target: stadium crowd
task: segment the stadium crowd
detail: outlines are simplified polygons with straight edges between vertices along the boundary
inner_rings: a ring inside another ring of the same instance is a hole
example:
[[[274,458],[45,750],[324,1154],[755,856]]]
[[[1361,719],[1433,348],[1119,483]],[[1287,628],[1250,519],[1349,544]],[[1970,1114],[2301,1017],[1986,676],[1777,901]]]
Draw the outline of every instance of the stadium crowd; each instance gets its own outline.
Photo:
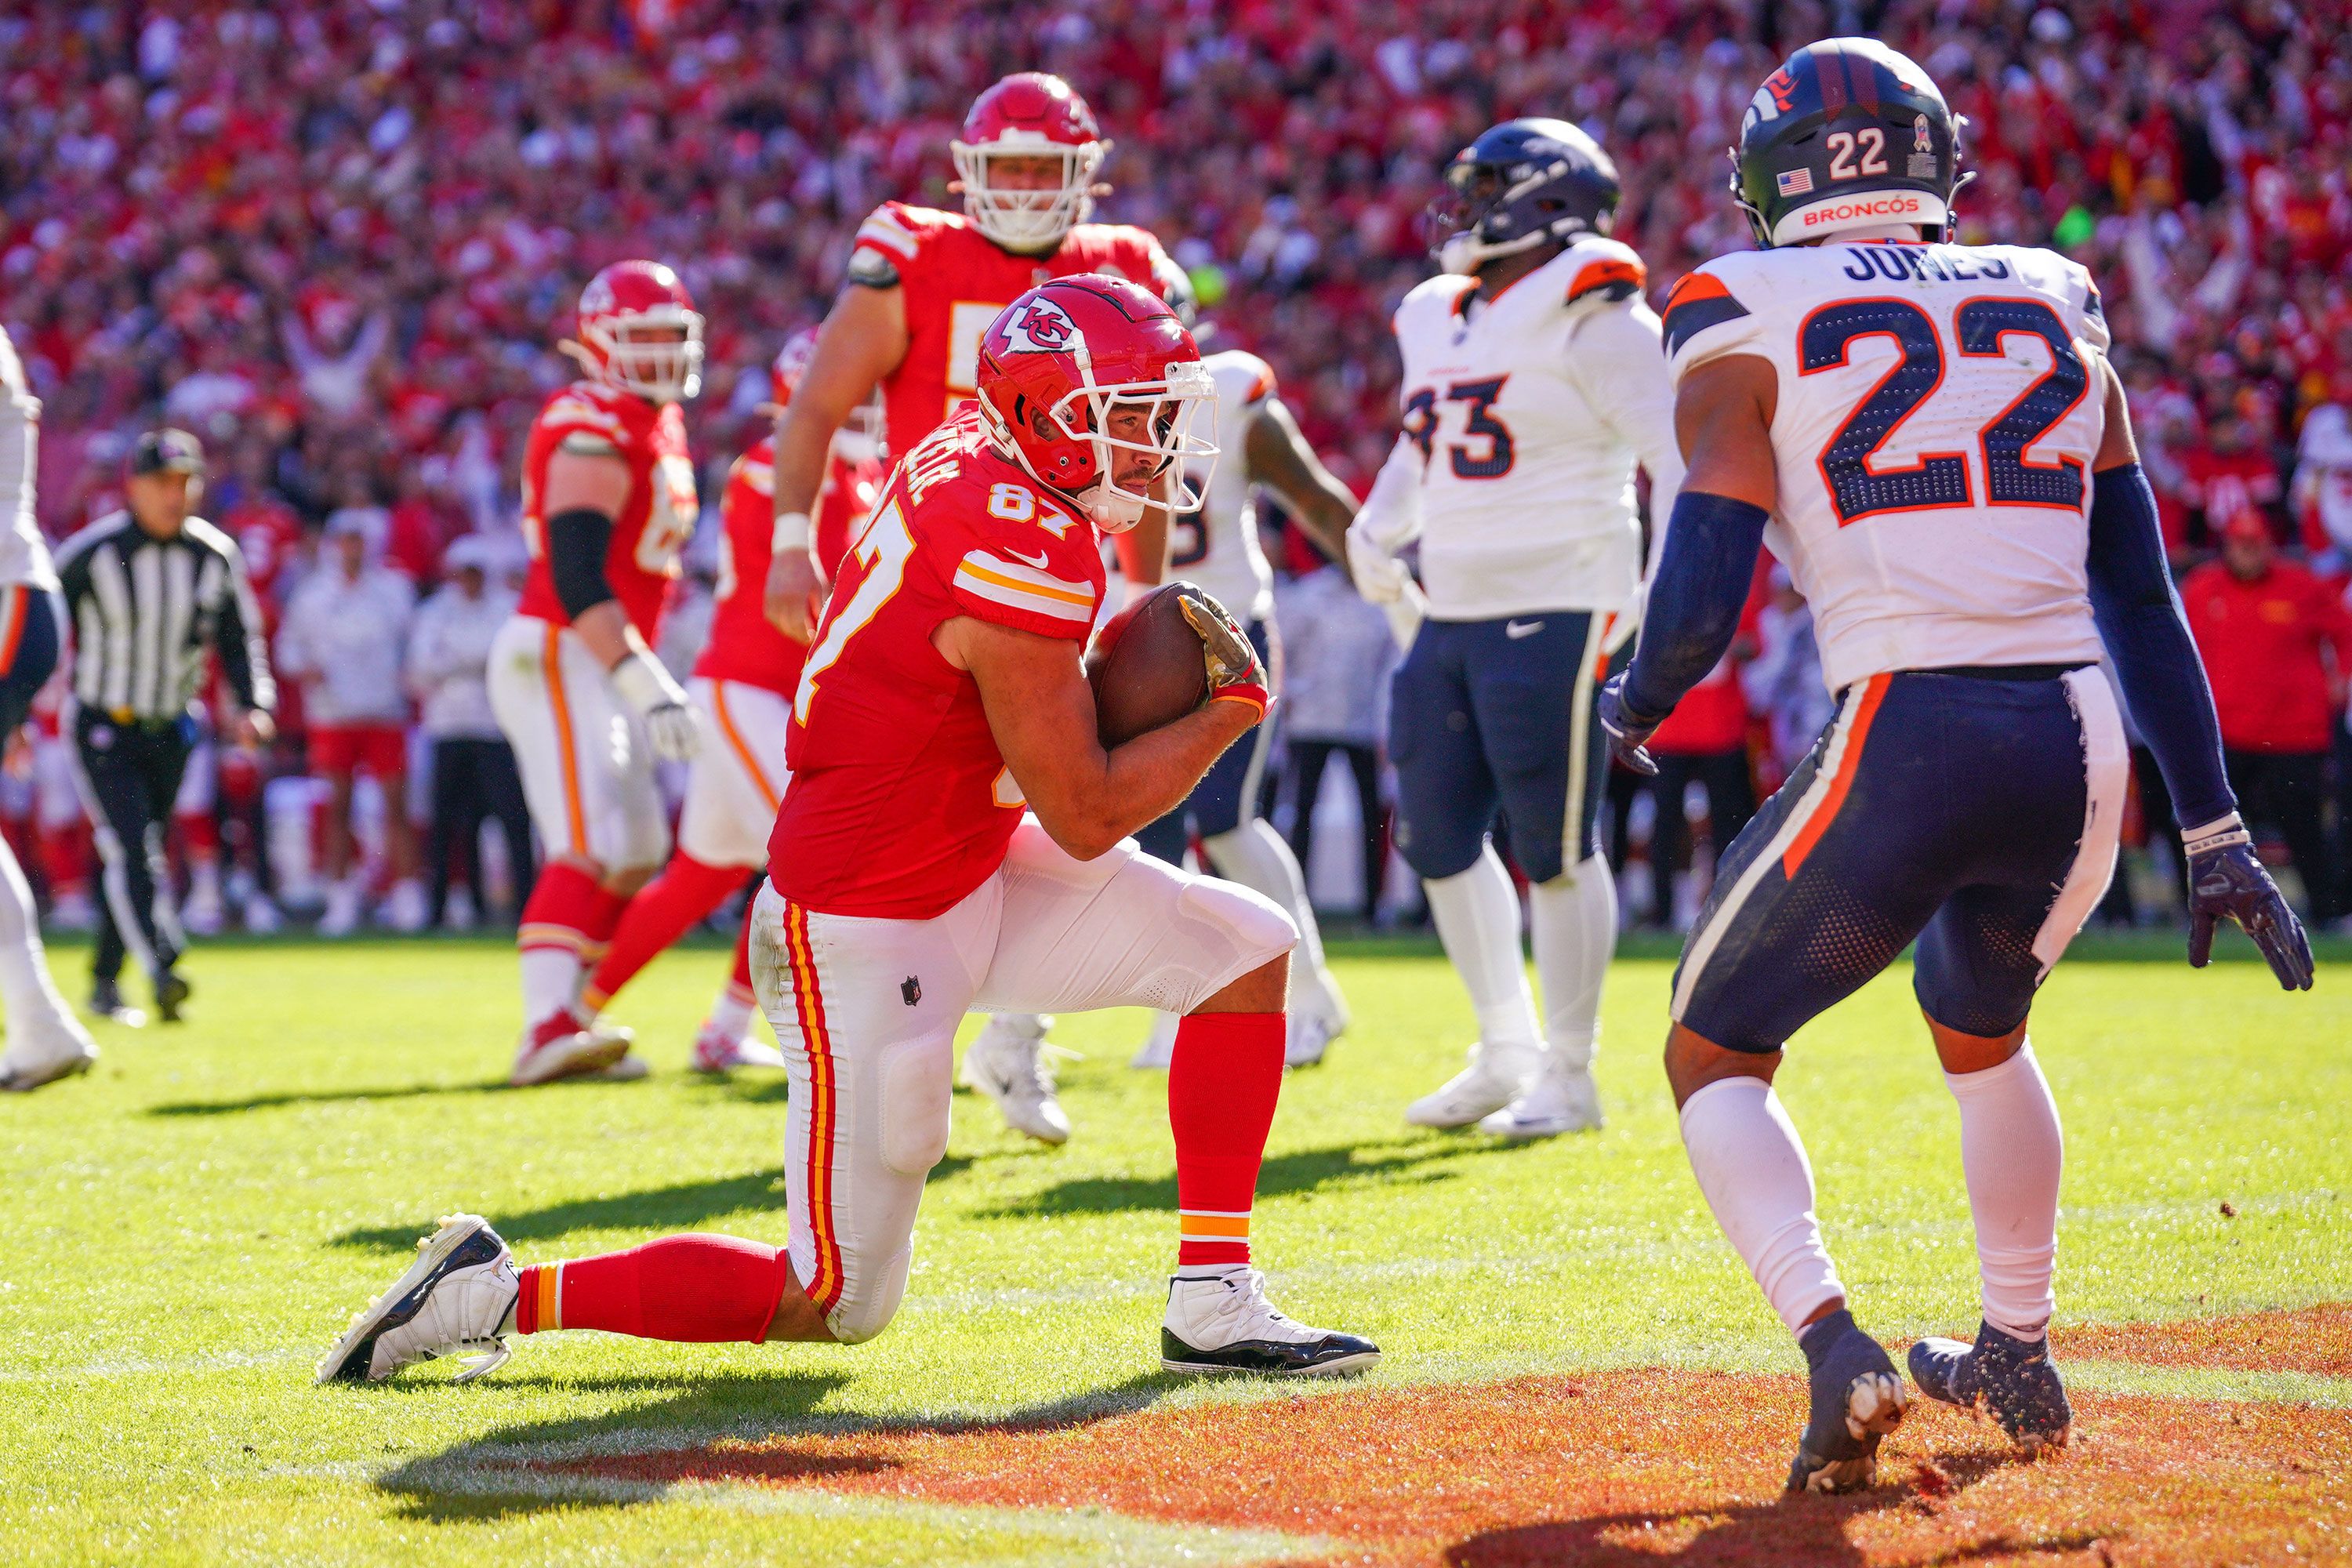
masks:
[[[1219,339],[1265,354],[1309,436],[1349,482],[1368,484],[1395,429],[1391,306],[1429,267],[1415,225],[1444,157],[1497,118],[1528,111],[1577,119],[1614,152],[1627,189],[1617,233],[1643,252],[1654,297],[1696,261],[1749,242],[1722,183],[1747,89],[1791,42],[1841,29],[1874,32],[1932,69],[1969,120],[1960,238],[2055,244],[2099,277],[2192,617],[2216,686],[2233,767],[2323,921],[2343,913],[2352,829],[2352,741],[2343,721],[2352,637],[2352,45],[2327,8],[2276,1],[2012,4],[2006,0],[1609,0],[1567,7],[1528,0],[1153,0],[751,4],[710,0],[293,0],[272,5],[179,2],[36,6],[0,18],[0,312],[45,405],[39,473],[43,525],[59,538],[118,503],[124,455],[138,431],[166,420],[198,433],[214,458],[206,510],[240,542],[302,697],[271,754],[230,758],[183,803],[192,877],[220,876],[212,826],[226,823],[233,897],[265,924],[271,846],[310,862],[307,830],[272,833],[259,804],[268,782],[313,783],[303,708],[407,731],[396,811],[433,823],[423,875],[437,890],[393,900],[404,923],[440,913],[451,846],[507,796],[423,782],[428,751],[471,770],[489,740],[450,659],[516,563],[520,440],[541,395],[572,372],[555,350],[582,282],[606,261],[647,253],[677,265],[709,321],[707,386],[689,416],[709,507],[729,460],[760,432],[768,360],[829,301],[859,218],[887,196],[951,205],[946,142],[972,94],[1006,69],[1046,68],[1076,84],[1115,140],[1103,215],[1152,227],[1189,271]],[[1804,611],[1782,584],[1761,583],[1737,661],[1670,751],[1751,761],[1759,778],[1694,763],[1717,835],[1809,739],[1826,700],[1806,683]],[[1292,754],[1370,777],[1381,685],[1371,674],[1296,701]],[[10,794],[52,898],[70,909],[86,853],[38,758]],[[1353,602],[1303,548],[1288,551],[1294,635],[1359,647]],[[397,624],[402,659],[302,661],[306,622]],[[1685,855],[1682,799],[1632,800],[1622,813],[1669,870]],[[278,793],[314,818],[333,865],[348,777]],[[404,883],[415,852],[398,830],[378,833]],[[1376,838],[1352,896],[1379,900]],[[1663,879],[1647,906],[1668,921],[1678,901]],[[2142,766],[2144,816],[2164,813]]]

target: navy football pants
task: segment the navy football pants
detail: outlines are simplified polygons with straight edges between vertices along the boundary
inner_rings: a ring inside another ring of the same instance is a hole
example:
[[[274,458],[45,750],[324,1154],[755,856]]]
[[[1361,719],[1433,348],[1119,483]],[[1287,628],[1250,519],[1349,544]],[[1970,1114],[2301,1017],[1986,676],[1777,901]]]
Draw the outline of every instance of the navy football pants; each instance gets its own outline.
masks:
[[[1800,1026],[1862,986],[1916,940],[1915,992],[1928,1018],[1962,1034],[1998,1038],[2024,1022],[2035,990],[2104,893],[2113,870],[2129,767],[2117,704],[2099,668],[2026,679],[2018,672],[1905,672],[1875,676],[1849,687],[1818,745],[1721,858],[1711,896],[1686,943],[1673,992],[1673,1018],[1717,1046],[1759,1054],[1778,1050]]]

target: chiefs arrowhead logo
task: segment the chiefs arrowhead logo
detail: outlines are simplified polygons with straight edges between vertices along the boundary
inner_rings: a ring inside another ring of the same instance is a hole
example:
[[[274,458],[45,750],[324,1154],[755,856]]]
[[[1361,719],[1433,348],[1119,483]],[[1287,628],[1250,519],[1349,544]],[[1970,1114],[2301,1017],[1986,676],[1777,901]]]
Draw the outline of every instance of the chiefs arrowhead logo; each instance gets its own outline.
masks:
[[[1050,300],[1034,300],[1007,318],[1003,329],[1007,348],[1013,352],[1059,353],[1067,350],[1077,341],[1078,330],[1065,311]]]

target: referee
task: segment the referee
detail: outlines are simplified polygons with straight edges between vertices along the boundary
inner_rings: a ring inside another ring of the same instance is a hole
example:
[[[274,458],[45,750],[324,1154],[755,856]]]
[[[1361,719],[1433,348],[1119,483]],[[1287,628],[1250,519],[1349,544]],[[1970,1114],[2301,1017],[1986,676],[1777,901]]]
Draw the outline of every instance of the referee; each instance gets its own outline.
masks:
[[[193,510],[202,496],[205,458],[194,436],[165,428],[142,436],[132,448],[126,481],[127,507],[82,529],[63,545],[56,561],[75,641],[70,705],[78,784],[103,862],[104,898],[95,950],[91,1012],[127,1024],[144,1023],[143,1015],[124,1005],[118,982],[127,944],[148,973],[161,1017],[176,1022],[191,987],[173,969],[185,942],[169,898],[163,836],[197,728],[194,702],[213,650],[242,713],[236,731],[241,744],[268,741],[276,699],[258,611],[236,543]]]

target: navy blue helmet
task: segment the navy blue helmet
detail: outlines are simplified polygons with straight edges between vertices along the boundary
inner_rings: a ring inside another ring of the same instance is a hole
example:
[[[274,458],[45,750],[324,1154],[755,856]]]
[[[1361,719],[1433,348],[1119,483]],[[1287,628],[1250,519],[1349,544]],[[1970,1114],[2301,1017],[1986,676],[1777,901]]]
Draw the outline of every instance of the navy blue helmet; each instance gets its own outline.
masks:
[[[1445,171],[1446,194],[1430,207],[1426,221],[1433,253],[1449,273],[1471,274],[1486,262],[1584,233],[1608,234],[1622,195],[1617,170],[1607,153],[1584,132],[1565,121],[1525,117],[1496,125],[1455,155]]]
[[[1798,50],[1757,89],[1743,120],[1731,188],[1763,248],[1790,244],[1865,225],[1902,224],[1944,237],[1950,229],[1952,196],[1968,177],[1959,172],[1958,132],[1965,121],[1952,112],[1937,85],[1916,63],[1873,38],[1845,37],[1824,40]]]

